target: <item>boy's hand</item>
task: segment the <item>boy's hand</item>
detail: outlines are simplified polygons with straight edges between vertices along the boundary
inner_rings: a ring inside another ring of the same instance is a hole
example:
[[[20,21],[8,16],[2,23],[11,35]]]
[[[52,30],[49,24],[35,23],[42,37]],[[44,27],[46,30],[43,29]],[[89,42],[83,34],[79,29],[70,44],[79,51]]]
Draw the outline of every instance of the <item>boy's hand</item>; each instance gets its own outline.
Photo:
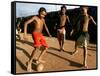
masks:
[[[73,33],[73,29],[70,33],[70,35],[71,37]]]

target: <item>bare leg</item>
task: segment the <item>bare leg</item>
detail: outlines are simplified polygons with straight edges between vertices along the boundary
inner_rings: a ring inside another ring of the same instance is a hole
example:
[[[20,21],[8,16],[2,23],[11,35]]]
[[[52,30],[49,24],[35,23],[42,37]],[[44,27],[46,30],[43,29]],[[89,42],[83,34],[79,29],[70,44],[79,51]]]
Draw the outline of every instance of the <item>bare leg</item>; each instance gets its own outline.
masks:
[[[83,47],[84,51],[83,55],[84,54],[83,58],[84,57],[83,63],[84,67],[88,68],[87,67],[87,48],[85,47]]]
[[[37,61],[44,63],[46,62],[41,59],[44,55],[46,52],[47,50],[44,46],[44,48],[41,52],[39,56]]]
[[[61,49],[62,43],[61,39],[58,39],[59,43],[60,51]]]
[[[59,44],[60,50],[61,50],[62,43],[61,42],[61,38],[60,33],[57,33],[57,36]]]
[[[85,46],[83,46],[83,52],[84,50],[83,56],[84,54],[83,58],[84,57],[83,63],[84,67],[88,68],[87,65],[87,44],[85,40]]]
[[[31,62],[32,62],[34,58],[34,54],[35,55],[38,50],[39,52],[39,48],[35,48],[32,53],[31,56],[30,60],[28,61]]]
[[[77,48],[78,50],[78,47],[77,42],[75,42],[75,51],[71,53],[74,54],[78,52]]]
[[[62,43],[61,48],[64,52],[64,34],[62,34],[62,35],[61,45]]]
[[[35,48],[32,53],[31,56],[30,60],[28,62],[27,71],[30,72],[32,71],[32,67],[31,67],[33,59],[35,54],[38,49],[39,48]]]
[[[32,72],[32,63],[28,62],[27,69],[28,72]]]

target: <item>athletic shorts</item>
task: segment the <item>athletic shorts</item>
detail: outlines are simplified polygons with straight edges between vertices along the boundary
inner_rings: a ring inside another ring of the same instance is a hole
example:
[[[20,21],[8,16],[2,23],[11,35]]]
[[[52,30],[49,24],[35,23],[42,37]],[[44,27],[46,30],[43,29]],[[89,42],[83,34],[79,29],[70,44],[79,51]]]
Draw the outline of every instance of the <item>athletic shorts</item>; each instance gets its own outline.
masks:
[[[41,33],[37,32],[34,32],[32,33],[34,42],[34,47],[40,48],[38,47],[43,46],[46,48],[48,48],[48,46],[46,42],[45,38]]]
[[[57,31],[57,35],[61,36],[60,35],[62,36],[62,34],[65,40],[65,36],[66,32],[65,29],[58,29]]]
[[[86,48],[89,42],[89,36],[88,32],[81,32],[80,36],[76,39],[78,40],[76,40],[78,45],[81,46],[86,46]]]

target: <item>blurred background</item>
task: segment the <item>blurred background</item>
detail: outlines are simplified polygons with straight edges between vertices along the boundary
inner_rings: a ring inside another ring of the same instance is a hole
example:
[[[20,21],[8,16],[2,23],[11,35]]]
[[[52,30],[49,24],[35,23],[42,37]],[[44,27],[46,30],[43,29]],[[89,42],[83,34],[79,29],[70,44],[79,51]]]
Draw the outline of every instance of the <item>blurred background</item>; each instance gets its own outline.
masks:
[[[58,4],[60,5],[54,4],[45,4],[29,3],[16,3],[16,27],[19,21],[20,23],[20,28],[23,30],[21,31],[23,34],[24,29],[24,25],[25,21],[29,20],[32,16],[37,15],[38,15],[38,11],[40,7],[42,7],[46,8],[47,12],[47,14],[45,18],[46,23],[49,30],[52,36],[55,37],[57,36],[57,27],[59,24],[59,15],[60,7],[63,5]],[[74,36],[70,36],[70,31],[71,33],[72,28],[80,24],[76,23],[78,19],[80,12],[80,6],[76,5],[66,5],[67,8],[66,15],[68,15],[70,20],[70,24],[69,22],[66,26],[66,39],[73,40],[74,40]],[[90,21],[89,26],[90,42],[96,44],[97,42],[97,26],[93,26],[95,25],[91,22]],[[97,7],[95,6],[89,6],[88,14],[89,13],[92,17],[93,15],[93,17],[97,24]],[[28,33],[31,33],[32,31],[32,29],[31,29],[34,25],[33,21],[32,23],[28,24],[32,26],[28,26]],[[45,36],[48,36],[44,28],[43,33]]]

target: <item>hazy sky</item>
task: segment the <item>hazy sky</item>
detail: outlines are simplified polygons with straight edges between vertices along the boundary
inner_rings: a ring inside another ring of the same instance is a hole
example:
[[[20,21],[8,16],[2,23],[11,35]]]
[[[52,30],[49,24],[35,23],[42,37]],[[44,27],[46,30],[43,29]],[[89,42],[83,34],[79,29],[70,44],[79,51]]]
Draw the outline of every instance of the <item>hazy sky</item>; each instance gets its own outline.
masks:
[[[40,7],[45,7],[47,11],[47,12],[56,11],[60,10],[61,5],[56,5],[44,4],[40,4],[26,3],[16,3],[16,17],[23,17],[31,15],[35,15],[38,14],[38,11]],[[67,9],[79,8],[79,6],[67,6],[66,5]]]

